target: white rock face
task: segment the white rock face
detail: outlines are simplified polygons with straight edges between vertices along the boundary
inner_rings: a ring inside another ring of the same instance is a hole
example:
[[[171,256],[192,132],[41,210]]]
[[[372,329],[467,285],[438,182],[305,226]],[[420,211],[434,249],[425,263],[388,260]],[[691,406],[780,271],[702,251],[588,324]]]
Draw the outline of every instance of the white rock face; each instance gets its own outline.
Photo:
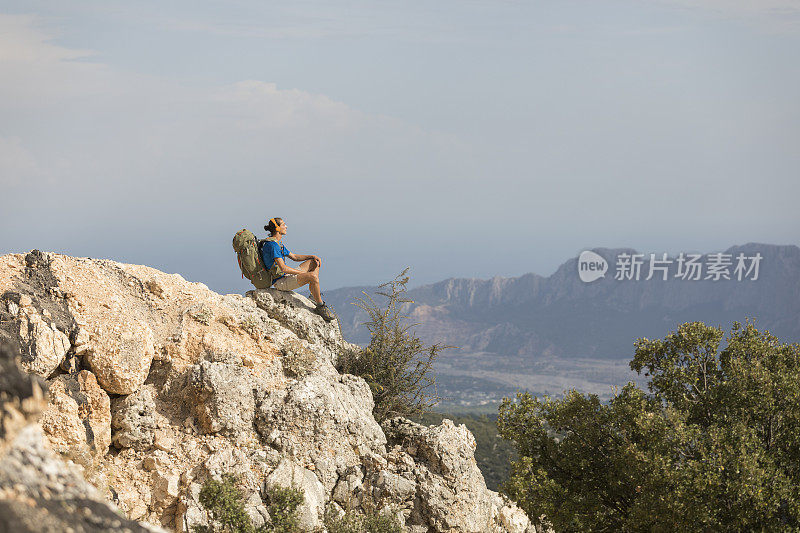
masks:
[[[252,429],[255,405],[254,396],[254,381],[250,373],[241,364],[203,361],[191,369],[189,380],[196,401],[195,410],[202,429],[208,433],[224,432],[233,434]]]
[[[42,389],[45,384],[39,379],[20,371],[14,359],[19,356],[19,350],[0,339],[0,437],[0,531],[18,533],[51,533],[71,531],[99,532],[112,531],[135,533],[166,533],[163,529],[142,525],[122,517],[114,504],[107,502],[102,494],[84,479],[79,466],[64,460],[50,449],[48,440],[37,421],[40,414],[49,408]],[[92,391],[93,385],[76,384],[57,394],[62,397],[81,390]]]
[[[293,291],[282,291],[275,289],[257,289],[247,293],[261,309],[265,310],[270,317],[278,321],[283,326],[292,332],[300,339],[305,340],[314,345],[318,353],[323,354],[334,364],[338,355],[343,349],[354,347],[344,340],[337,320],[328,323],[314,312],[314,305],[311,300]]]
[[[174,531],[189,531],[193,525],[209,525],[211,517],[198,499],[204,482],[234,474],[247,512],[256,525],[269,521],[265,490],[278,486],[295,486],[305,494],[299,518],[304,531],[319,530],[327,504],[340,509],[383,509],[397,513],[409,532],[532,532],[527,516],[513,504],[487,489],[474,458],[475,440],[466,428],[444,421],[440,426],[424,427],[399,418],[380,425],[372,417],[373,399],[369,386],[361,377],[339,374],[334,366],[341,352],[355,348],[341,337],[337,322],[328,323],[314,313],[312,303],[301,295],[268,289],[242,295],[220,295],[199,284],[143,266],[33,252],[27,255],[0,256],[0,295],[17,294],[2,298],[0,334],[28,354],[28,371],[49,377],[60,364],[68,373],[51,380],[52,394],[42,423],[52,443],[69,456],[90,449],[97,483],[130,519],[143,520]],[[107,454],[109,438],[115,449]]]
[[[383,425],[393,449],[389,455],[394,457],[394,469],[401,473],[401,478],[384,490],[381,496],[385,498],[403,489],[411,491],[412,481],[416,482],[416,504],[409,514],[410,525],[421,525],[431,527],[436,531],[488,532],[493,531],[526,531],[533,528],[525,514],[512,503],[505,500],[486,488],[485,482],[474,458],[475,439],[464,425],[456,426],[447,418],[438,426],[424,427],[401,417],[386,421]],[[371,474],[378,489],[387,475],[381,470]]]
[[[338,480],[338,473],[350,466],[360,464],[360,456],[365,453],[385,453],[386,439],[381,429],[372,416],[373,399],[368,386],[363,379],[347,375],[330,377],[314,374],[290,384],[287,388],[268,392],[260,398],[256,418],[256,427],[263,440],[280,451],[314,466],[317,475],[329,494]]]

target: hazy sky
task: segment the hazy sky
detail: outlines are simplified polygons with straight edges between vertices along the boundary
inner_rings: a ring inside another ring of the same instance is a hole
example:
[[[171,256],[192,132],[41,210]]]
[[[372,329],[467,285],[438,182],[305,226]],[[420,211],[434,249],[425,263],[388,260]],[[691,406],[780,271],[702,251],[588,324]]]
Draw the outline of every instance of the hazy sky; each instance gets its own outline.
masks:
[[[283,216],[288,223],[287,246],[297,253],[313,252],[323,257],[323,288],[383,282],[410,264],[414,285],[455,276],[515,276],[529,271],[549,276],[564,260],[592,247],[633,247],[643,252],[716,251],[749,241],[800,245],[800,1],[773,0],[489,1],[305,1],[149,2],[0,0],[0,253],[39,249],[150,265],[225,292],[244,292],[230,240],[242,226],[258,232],[271,216]]]

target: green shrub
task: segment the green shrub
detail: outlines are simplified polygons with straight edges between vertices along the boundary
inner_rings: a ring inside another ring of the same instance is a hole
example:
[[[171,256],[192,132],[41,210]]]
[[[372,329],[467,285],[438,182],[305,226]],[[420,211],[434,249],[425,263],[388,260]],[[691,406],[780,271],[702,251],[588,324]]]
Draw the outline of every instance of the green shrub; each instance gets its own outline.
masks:
[[[236,478],[231,475],[224,475],[222,481],[210,479],[205,483],[200,492],[199,499],[204,508],[210,513],[213,521],[221,527],[209,526],[193,526],[194,533],[252,533],[256,531],[251,522],[249,517],[245,511],[242,494],[236,487]]]
[[[276,533],[294,533],[300,531],[298,524],[297,510],[304,500],[303,492],[293,488],[277,487],[270,488],[267,493],[268,505],[268,511],[271,519],[268,531]]]
[[[299,533],[297,509],[304,499],[302,492],[292,488],[275,487],[269,490],[267,494],[270,523],[257,528],[252,523],[244,508],[244,498],[236,486],[236,476],[225,474],[220,482],[210,478],[202,487],[199,499],[204,508],[211,514],[212,526],[192,526],[194,533]]]
[[[365,379],[370,386],[375,400],[374,415],[378,422],[396,416],[411,416],[420,414],[437,403],[439,398],[436,394],[433,366],[440,352],[451,347],[438,344],[426,347],[411,329],[418,324],[408,324],[408,316],[401,312],[403,304],[414,302],[404,296],[409,279],[407,267],[394,280],[380,285],[377,294],[388,298],[386,307],[381,307],[364,291],[365,298],[359,298],[353,303],[367,313],[369,320],[365,323],[371,334],[370,344],[364,349],[356,352],[345,352],[339,355],[338,369],[341,373],[357,375]]]
[[[328,533],[402,533],[402,527],[397,518],[392,515],[381,514],[374,509],[370,508],[366,513],[361,513],[351,510],[346,511],[344,515],[339,517],[331,505],[326,510],[324,522]]]

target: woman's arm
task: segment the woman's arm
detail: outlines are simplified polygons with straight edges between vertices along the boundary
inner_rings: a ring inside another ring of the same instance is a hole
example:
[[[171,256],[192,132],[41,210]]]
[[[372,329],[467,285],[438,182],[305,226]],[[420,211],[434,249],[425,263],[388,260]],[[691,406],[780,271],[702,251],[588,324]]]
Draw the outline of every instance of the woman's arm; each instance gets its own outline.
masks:
[[[318,256],[311,254],[297,254],[291,253],[286,256],[291,259],[298,262],[303,261],[310,259],[315,259],[321,267],[321,260]]]
[[[288,274],[301,274],[305,272],[292,268],[285,264],[282,258],[275,258],[275,262],[276,262],[283,273]],[[289,255],[294,255],[293,253]]]

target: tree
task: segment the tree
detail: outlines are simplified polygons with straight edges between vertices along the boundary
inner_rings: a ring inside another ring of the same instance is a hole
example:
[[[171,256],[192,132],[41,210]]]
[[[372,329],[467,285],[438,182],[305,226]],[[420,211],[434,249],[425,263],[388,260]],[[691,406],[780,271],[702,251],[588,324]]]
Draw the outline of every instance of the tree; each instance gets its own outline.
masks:
[[[365,298],[359,298],[353,303],[366,312],[370,319],[365,323],[371,334],[370,342],[366,348],[353,353],[340,354],[338,368],[340,372],[357,375],[364,378],[371,387],[375,403],[373,414],[379,422],[394,416],[407,416],[418,415],[438,402],[435,387],[434,363],[441,351],[450,347],[439,344],[427,346],[417,337],[412,328],[418,324],[408,323],[408,316],[403,313],[403,305],[412,301],[404,296],[409,278],[407,274],[409,268],[405,268],[394,280],[380,285],[377,294],[387,298],[386,307],[381,307],[364,291]]]
[[[605,405],[594,395],[585,396],[570,390],[563,399],[536,398],[519,393],[515,401],[504,399],[497,422],[502,436],[512,441],[519,454],[505,489],[535,520],[545,518],[559,531],[704,531],[735,530],[800,531],[800,344],[781,344],[768,332],[759,332],[749,320],[745,326],[734,323],[725,347],[720,349],[723,331],[698,322],[686,323],[660,340],[637,339],[631,368],[649,378],[648,393],[629,383]]]

